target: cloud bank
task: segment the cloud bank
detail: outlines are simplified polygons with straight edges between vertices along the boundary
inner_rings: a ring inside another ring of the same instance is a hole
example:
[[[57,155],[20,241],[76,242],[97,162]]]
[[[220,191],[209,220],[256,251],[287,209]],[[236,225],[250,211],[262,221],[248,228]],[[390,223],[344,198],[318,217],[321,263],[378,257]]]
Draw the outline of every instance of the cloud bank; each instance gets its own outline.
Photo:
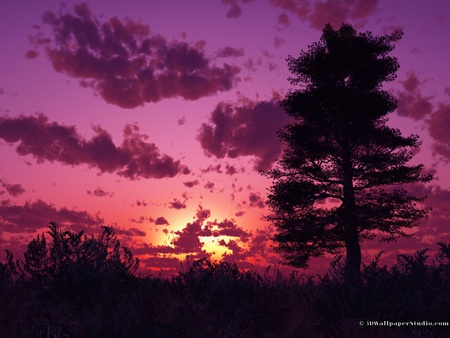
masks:
[[[136,124],[132,125],[128,124],[124,127],[123,133],[124,139],[120,146],[116,146],[113,142],[110,134],[99,126],[92,127],[95,134],[89,141],[79,135],[74,126],[65,126],[50,121],[43,113],[36,116],[0,117],[0,138],[11,144],[18,143],[15,150],[20,156],[32,155],[38,163],[49,162],[58,162],[62,164],[75,166],[84,164],[97,169],[102,173],[106,172],[113,173],[131,180],[172,177],[181,174],[186,174],[190,172],[188,168],[167,155],[161,154],[155,144],[145,142],[148,136],[139,134],[139,128]]]

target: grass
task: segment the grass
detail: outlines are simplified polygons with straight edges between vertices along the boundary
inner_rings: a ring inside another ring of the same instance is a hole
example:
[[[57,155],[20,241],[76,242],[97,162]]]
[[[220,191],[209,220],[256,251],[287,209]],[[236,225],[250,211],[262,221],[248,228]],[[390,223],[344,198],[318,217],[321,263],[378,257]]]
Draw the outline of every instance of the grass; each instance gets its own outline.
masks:
[[[342,279],[342,257],[336,257],[326,276],[283,275],[275,268],[269,268],[262,275],[252,270],[243,271],[234,264],[224,262],[214,263],[206,259],[201,259],[191,264],[186,263],[180,273],[171,278],[137,275],[132,255],[105,255],[102,245],[109,245],[108,253],[121,249],[113,236],[106,240],[80,237],[80,241],[74,240],[74,234],[58,232],[55,227],[50,245],[31,245],[24,261],[7,254],[4,263],[0,263],[0,337],[22,338],[65,337],[69,338],[84,337],[193,337],[278,337],[450,337],[450,326],[405,326],[367,325],[376,321],[390,323],[418,321],[437,322],[448,322],[450,310],[450,248],[446,243],[440,243],[439,253],[431,262],[426,250],[420,250],[416,254],[399,256],[397,265],[389,269],[379,264],[379,256],[362,268],[363,286],[356,294],[347,292]],[[64,255],[72,259],[63,259],[57,255]],[[83,248],[85,242],[91,243]]]

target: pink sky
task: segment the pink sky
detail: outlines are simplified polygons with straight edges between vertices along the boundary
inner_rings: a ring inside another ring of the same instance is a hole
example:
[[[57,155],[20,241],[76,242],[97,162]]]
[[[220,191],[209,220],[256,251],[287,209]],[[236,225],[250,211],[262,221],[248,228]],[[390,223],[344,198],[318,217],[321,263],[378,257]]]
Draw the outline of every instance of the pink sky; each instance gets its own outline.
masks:
[[[434,208],[429,217],[417,228],[415,237],[382,246],[376,241],[362,243],[366,264],[378,250],[386,250],[386,260],[395,258],[398,253],[426,247],[434,248],[437,241],[450,242],[450,183],[448,165],[450,158],[450,78],[448,34],[450,30],[450,1],[312,0],[174,0],[86,2],[34,1],[17,0],[1,3],[0,105],[0,247],[20,254],[31,239],[46,229],[49,221],[55,221],[64,229],[97,233],[100,225],[114,225],[123,243],[141,258],[143,269],[178,271],[186,255],[235,262],[242,268],[280,263],[280,258],[273,250],[270,238],[274,230],[263,218],[269,212],[265,205],[266,189],[272,184],[257,171],[270,168],[282,150],[274,132],[289,121],[275,101],[291,90],[285,58],[289,55],[296,56],[319,38],[324,24],[330,22],[336,29],[344,22],[352,23],[356,29],[380,35],[402,28],[405,34],[393,54],[399,59],[400,67],[397,80],[385,86],[399,100],[399,107],[389,121],[405,134],[418,133],[423,143],[414,161],[424,163],[427,171],[434,172],[440,179],[429,185],[410,187],[418,194],[428,195],[427,205]],[[312,260],[310,272],[323,271],[323,260]]]

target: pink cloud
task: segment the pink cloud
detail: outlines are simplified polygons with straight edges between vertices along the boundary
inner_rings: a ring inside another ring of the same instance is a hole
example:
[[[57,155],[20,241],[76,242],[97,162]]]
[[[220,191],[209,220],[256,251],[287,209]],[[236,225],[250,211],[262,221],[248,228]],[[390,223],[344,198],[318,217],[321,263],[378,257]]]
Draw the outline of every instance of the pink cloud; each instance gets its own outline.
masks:
[[[89,140],[85,140],[77,132],[74,126],[69,126],[60,125],[55,122],[51,123],[43,113],[36,116],[20,116],[16,118],[0,117],[0,137],[9,143],[19,143],[16,147],[16,152],[21,156],[32,155],[40,164],[45,161],[56,162],[72,166],[85,164],[98,170],[102,173],[106,172],[113,173],[131,180],[172,177],[181,174],[189,174],[189,169],[165,154],[161,154],[155,144],[145,142],[148,136],[139,133],[139,126],[126,124],[123,131],[124,139],[121,145],[117,147],[113,142],[110,134],[99,126],[93,127],[95,135]]]
[[[287,124],[290,120],[289,116],[285,114],[279,105],[273,101],[248,103],[243,106],[236,106],[226,103],[219,103],[211,114],[210,123],[203,123],[199,131],[197,137],[206,155],[218,158],[225,158],[223,157],[236,158],[242,156],[255,156],[256,160],[254,166],[255,170],[261,170],[269,169],[282,150],[282,145],[279,141],[276,132]]]
[[[180,97],[189,100],[196,100],[202,97],[213,95],[218,92],[230,90],[238,80],[239,67],[224,64],[220,67],[211,64],[211,60],[205,56],[202,44],[190,45],[184,42],[174,41],[170,42],[160,35],[151,34],[149,26],[127,19],[121,20],[115,17],[101,23],[92,13],[86,2],[74,6],[74,13],[62,13],[46,12],[43,16],[44,23],[50,26],[53,36],[47,37],[41,32],[31,39],[37,48],[43,47],[55,71],[80,79],[80,85],[90,88],[107,102],[125,108],[134,108],[149,102],[157,102],[166,98]]]

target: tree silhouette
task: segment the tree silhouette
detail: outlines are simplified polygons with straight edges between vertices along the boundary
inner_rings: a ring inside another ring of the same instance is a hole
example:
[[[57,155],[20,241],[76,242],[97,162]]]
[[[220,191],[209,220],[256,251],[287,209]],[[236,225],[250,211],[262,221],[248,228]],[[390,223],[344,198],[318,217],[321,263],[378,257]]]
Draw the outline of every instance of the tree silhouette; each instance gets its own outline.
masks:
[[[413,156],[412,150],[420,145],[417,134],[403,137],[400,131],[387,126],[387,115],[396,109],[396,100],[382,89],[383,82],[392,81],[399,66],[396,58],[388,55],[402,36],[402,31],[397,31],[390,35],[374,36],[369,32],[359,34],[348,24],[343,24],[338,31],[327,24],[319,41],[310,45],[308,51],[302,51],[298,58],[287,58],[289,69],[294,76],[290,80],[292,84],[300,85],[300,89],[288,93],[281,102],[282,108],[296,120],[278,133],[286,148],[282,158],[273,169],[263,173],[274,181],[269,191],[268,204],[273,214],[267,217],[277,228],[278,232],[273,238],[286,264],[297,267],[306,268],[311,257],[322,256],[327,253],[335,254],[345,248],[346,258],[343,278],[348,286],[360,285],[361,250],[360,243],[366,239],[372,239],[378,234],[388,235],[380,241],[394,241],[399,237],[412,235],[404,232],[402,228],[412,228],[430,210],[417,206],[425,199],[409,195],[401,185],[418,182],[429,182],[434,177],[422,173],[423,165],[406,165]]]

